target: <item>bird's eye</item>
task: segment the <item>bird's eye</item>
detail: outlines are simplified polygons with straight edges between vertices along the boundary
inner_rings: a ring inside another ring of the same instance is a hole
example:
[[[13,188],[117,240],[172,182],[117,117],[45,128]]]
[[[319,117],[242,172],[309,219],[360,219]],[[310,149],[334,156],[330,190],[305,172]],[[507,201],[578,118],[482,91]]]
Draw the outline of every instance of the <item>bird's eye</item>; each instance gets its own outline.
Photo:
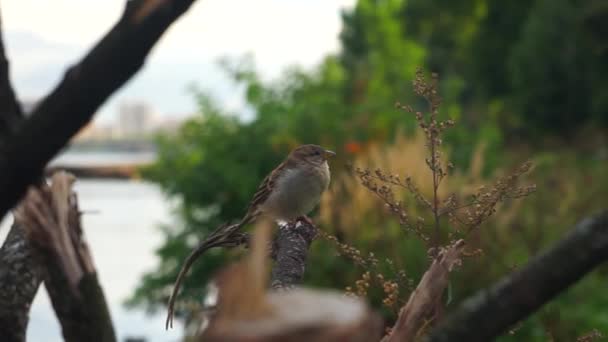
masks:
[[[317,156],[321,154],[321,152],[317,150],[318,151],[314,151],[313,154],[313,155],[317,155]]]

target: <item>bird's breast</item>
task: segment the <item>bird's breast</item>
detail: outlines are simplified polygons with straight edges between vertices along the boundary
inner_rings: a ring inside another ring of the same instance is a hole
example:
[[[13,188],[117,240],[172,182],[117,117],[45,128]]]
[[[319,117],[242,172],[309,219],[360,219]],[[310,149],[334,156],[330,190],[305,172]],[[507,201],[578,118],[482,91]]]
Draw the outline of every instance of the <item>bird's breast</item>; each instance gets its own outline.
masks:
[[[300,216],[308,214],[319,202],[322,193],[327,189],[330,179],[329,169],[326,163],[324,165],[308,168],[296,168],[286,170],[277,181],[275,189],[266,202],[264,206],[266,212],[277,219],[288,220],[292,220]]]

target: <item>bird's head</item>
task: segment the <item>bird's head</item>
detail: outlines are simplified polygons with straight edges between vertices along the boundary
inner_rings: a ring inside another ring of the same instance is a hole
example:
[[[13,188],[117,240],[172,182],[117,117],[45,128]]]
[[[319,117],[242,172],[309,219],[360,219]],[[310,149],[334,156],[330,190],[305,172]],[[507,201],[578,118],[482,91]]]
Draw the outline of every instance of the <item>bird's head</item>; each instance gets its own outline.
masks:
[[[318,165],[322,164],[335,155],[335,153],[331,151],[325,149],[320,146],[311,144],[303,145],[298,147],[291,152],[290,157],[296,160],[302,160],[314,164]]]

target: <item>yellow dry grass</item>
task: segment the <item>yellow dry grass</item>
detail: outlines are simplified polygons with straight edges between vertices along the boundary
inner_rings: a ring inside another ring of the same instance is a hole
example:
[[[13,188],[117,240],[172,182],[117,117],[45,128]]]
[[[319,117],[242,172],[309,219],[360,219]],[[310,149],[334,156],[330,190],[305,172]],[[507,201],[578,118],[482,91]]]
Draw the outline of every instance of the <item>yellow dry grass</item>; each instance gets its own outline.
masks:
[[[386,172],[398,175],[403,180],[407,177],[411,177],[412,181],[423,195],[428,199],[432,199],[433,187],[431,172],[424,159],[429,156],[424,135],[420,133],[412,137],[401,134],[390,144],[382,144],[376,143],[368,145],[364,150],[357,154],[352,162],[353,166],[372,170],[380,169]],[[370,223],[381,222],[384,210],[379,210],[382,204],[372,193],[360,184],[360,180],[347,172],[333,179],[329,190],[325,193],[321,201],[320,212],[320,220],[323,225],[337,227],[346,232],[353,231],[364,222]],[[480,143],[473,154],[469,170],[466,174],[454,172],[444,178],[438,190],[439,199],[446,199],[450,194],[455,193],[460,196],[473,194],[482,183],[483,155],[484,146]],[[411,216],[419,215],[424,216],[428,211],[422,211],[406,188],[395,189],[395,193],[399,195],[403,201]],[[449,159],[448,151],[442,151],[442,164],[445,165]]]

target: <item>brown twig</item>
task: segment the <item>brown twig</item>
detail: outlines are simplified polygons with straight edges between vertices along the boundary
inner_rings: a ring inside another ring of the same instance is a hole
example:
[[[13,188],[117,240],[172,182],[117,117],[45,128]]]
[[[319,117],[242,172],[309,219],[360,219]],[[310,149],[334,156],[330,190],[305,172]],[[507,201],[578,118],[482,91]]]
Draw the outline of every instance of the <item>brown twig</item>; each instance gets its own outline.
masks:
[[[434,142],[436,138],[435,133],[431,133],[431,162],[433,166],[431,169],[432,173],[433,183],[433,205],[432,210],[434,221],[434,248],[438,249],[441,244],[440,232],[439,209],[439,200],[437,192],[439,185],[437,171],[435,167],[437,163],[436,150],[436,145]]]

